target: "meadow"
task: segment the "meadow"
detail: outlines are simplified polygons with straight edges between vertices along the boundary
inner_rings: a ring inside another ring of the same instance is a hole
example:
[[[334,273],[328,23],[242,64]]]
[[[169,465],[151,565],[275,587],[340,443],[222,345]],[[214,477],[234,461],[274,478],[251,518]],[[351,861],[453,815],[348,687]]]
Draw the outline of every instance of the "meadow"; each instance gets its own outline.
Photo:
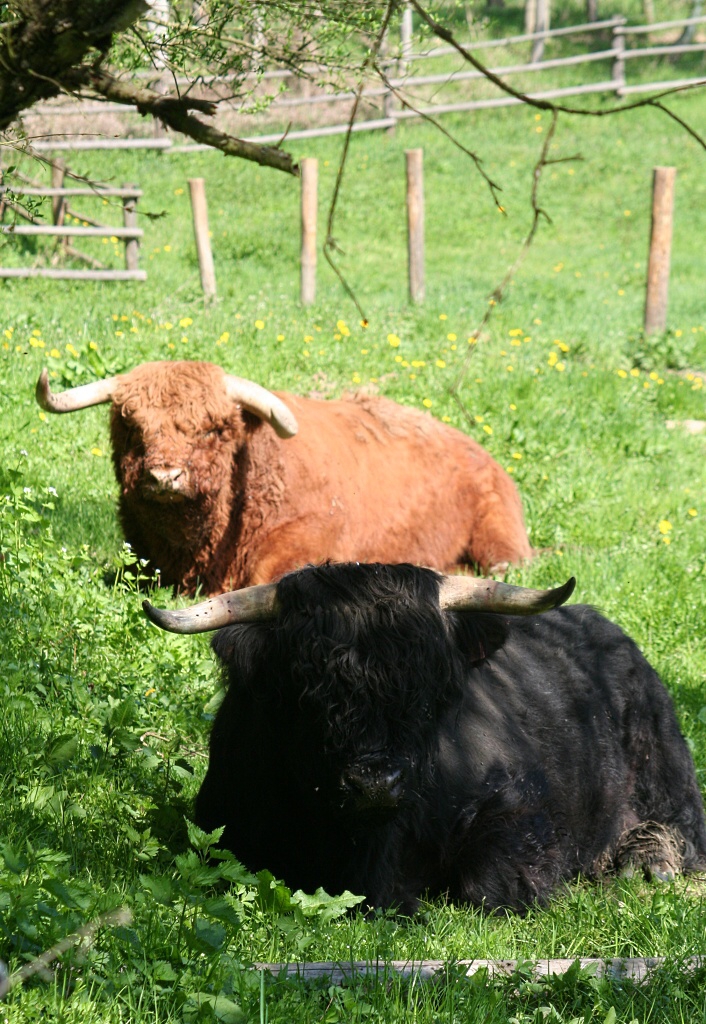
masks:
[[[666,427],[666,420],[705,419],[706,319],[703,282],[706,223],[706,154],[694,138],[658,111],[647,109],[600,120],[561,119],[550,155],[576,159],[547,166],[539,197],[547,214],[526,260],[476,340],[490,293],[513,262],[531,221],[530,179],[549,118],[527,110],[498,111],[444,121],[502,187],[501,213],[468,158],[429,125],[401,125],[395,134],[353,137],[334,232],[342,252],[337,258],[362,307],[367,326],[322,258],[317,304],[305,310],[298,305],[299,186],[296,180],[213,154],[75,154],[70,168],[95,180],[141,185],[144,285],[5,280],[0,286],[0,656],[1,732],[0,955],[12,971],[101,913],[128,906],[133,919],[66,954],[55,972],[14,989],[0,1009],[2,1021],[120,1022],[360,1021],[621,1022],[704,1020],[703,972],[680,974],[682,958],[704,951],[704,881],[699,876],[656,886],[635,878],[573,884],[524,917],[487,916],[465,907],[430,901],[415,918],[350,913],[339,894],[293,895],[264,871],[253,877],[231,858],[209,860],[212,839],[188,824],[220,688],[207,637],[168,637],[147,624],[119,531],[105,406],[64,417],[47,416],[34,402],[34,383],[45,365],[57,390],[152,359],[206,359],[271,388],[330,397],[361,387],[423,409],[473,435],[512,473],[521,491],[532,544],[542,553],[507,577],[513,582],[546,587],[577,576],[576,600],[597,606],[635,638],[670,689],[700,777],[706,783],[706,438]],[[582,971],[539,984],[523,969],[507,983],[465,978],[451,967],[441,984],[297,984],[248,969],[256,961],[580,957],[669,957],[669,966],[647,986],[602,982]],[[678,167],[668,330],[647,340],[641,335],[653,165]],[[425,152],[427,299],[411,307],[406,294],[403,152],[419,145]],[[216,304],[203,306],[192,231],[187,178],[205,177],[219,294]],[[322,231],[338,165],[341,140],[320,140],[294,152],[319,158]],[[706,131],[705,97],[693,93],[672,102],[680,117]],[[51,249],[10,241],[0,248],[2,264],[26,264]],[[95,251],[120,266],[121,251],[97,241]],[[100,210],[101,218],[121,223],[118,208]],[[165,606],[175,599],[163,589],[152,600]]]

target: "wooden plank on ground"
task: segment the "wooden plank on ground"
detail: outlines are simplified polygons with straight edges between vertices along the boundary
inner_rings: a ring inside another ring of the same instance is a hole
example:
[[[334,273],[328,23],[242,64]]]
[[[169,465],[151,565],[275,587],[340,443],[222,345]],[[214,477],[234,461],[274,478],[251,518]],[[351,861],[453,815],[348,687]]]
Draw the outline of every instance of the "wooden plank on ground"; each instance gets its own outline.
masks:
[[[576,964],[596,977],[619,981],[628,980],[638,982],[648,981],[655,972],[667,964],[677,964],[675,960],[662,957],[641,958],[614,958],[610,959],[584,958],[549,959],[530,961],[473,959],[448,962],[439,960],[402,961],[317,962],[296,964],[257,963],[252,966],[257,970],[265,970],[279,976],[283,975],[292,980],[316,980],[324,978],[336,983],[357,978],[365,978],[386,981],[395,976],[420,980],[442,980],[445,972],[462,970],[468,977],[486,970],[489,978],[512,977],[520,968],[523,972],[528,969],[536,979],[565,974]],[[692,956],[678,962],[680,969],[690,973],[706,965],[706,956]]]

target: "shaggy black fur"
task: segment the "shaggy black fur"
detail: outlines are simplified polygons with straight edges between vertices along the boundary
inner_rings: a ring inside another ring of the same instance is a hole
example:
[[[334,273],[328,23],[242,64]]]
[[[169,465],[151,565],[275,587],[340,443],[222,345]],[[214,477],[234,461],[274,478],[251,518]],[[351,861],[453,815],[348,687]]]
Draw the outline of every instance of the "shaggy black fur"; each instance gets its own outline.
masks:
[[[294,888],[364,893],[371,904],[412,911],[425,891],[492,908],[521,909],[533,901],[545,902],[556,885],[580,872],[591,876],[611,867],[622,835],[642,822],[662,823],[683,840],[682,871],[706,863],[706,836],[702,803],[690,755],[681,735],[668,693],[632,640],[588,606],[573,606],[525,619],[480,613],[442,613],[438,603],[439,576],[417,567],[349,564],[306,569],[283,578],[277,588],[282,612],[273,623],[229,627],[217,633],[213,645],[230,683],[212,731],[209,769],[197,799],[196,820],[206,830],[226,824],[223,843],[252,869],[266,867]]]

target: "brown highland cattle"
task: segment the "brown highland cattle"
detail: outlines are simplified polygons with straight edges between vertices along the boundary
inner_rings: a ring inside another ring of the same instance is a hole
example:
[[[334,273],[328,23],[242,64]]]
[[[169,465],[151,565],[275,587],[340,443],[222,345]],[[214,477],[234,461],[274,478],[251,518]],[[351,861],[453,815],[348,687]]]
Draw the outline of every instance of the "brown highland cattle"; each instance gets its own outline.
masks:
[[[325,401],[269,392],[208,362],[147,362],[122,375],[53,395],[44,370],[37,385],[37,402],[49,412],[67,412],[111,401],[111,432],[114,466],[120,489],[119,512],[124,534],[135,554],[160,570],[162,582],[192,594],[199,584],[207,595],[270,581],[299,566],[327,561],[412,562],[448,571],[465,565],[490,570],[531,557],[517,489],[508,475],[475,440],[425,414],[380,397],[357,396]]]

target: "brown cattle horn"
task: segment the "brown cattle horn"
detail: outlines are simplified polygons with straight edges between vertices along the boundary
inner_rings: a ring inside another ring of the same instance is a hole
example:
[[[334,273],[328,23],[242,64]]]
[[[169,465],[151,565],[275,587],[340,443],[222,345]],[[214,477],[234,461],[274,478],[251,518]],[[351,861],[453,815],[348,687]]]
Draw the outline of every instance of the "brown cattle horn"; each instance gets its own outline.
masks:
[[[291,411],[284,402],[271,392],[252,381],[225,373],[226,390],[229,396],[248,410],[269,423],[280,437],[287,438],[294,436],[298,430],[298,425],[296,419]]]
[[[250,622],[266,620],[274,617],[277,613],[276,584],[262,584],[220,595],[191,607],[172,611],[156,608],[148,600],[143,601],[143,609],[152,622],[163,629],[172,632],[190,634],[215,630],[227,625],[243,622]]]
[[[445,576],[441,585],[439,599],[441,607],[447,610],[493,612],[514,615],[532,615],[553,609],[564,603],[571,595],[575,587],[576,580],[573,576],[563,585],[555,589],[539,590],[510,585],[490,579],[461,576]]]
[[[163,630],[179,633],[195,633],[215,630],[227,625],[244,622],[264,621],[275,617],[277,613],[276,583],[245,588],[212,598],[189,608],[171,611],[156,608],[145,599],[143,608],[149,619]],[[550,610],[562,604],[569,598],[575,587],[575,578],[570,578],[563,586],[548,590],[537,590],[505,584],[494,580],[459,576],[445,576],[442,581],[440,592],[440,606],[447,610],[492,612],[516,615],[528,615]]]
[[[48,372],[46,368],[41,371],[36,388],[36,399],[41,408],[51,413],[65,413],[75,411],[111,401],[116,382],[115,377],[97,380],[89,384],[79,386],[57,394],[51,391]]]

